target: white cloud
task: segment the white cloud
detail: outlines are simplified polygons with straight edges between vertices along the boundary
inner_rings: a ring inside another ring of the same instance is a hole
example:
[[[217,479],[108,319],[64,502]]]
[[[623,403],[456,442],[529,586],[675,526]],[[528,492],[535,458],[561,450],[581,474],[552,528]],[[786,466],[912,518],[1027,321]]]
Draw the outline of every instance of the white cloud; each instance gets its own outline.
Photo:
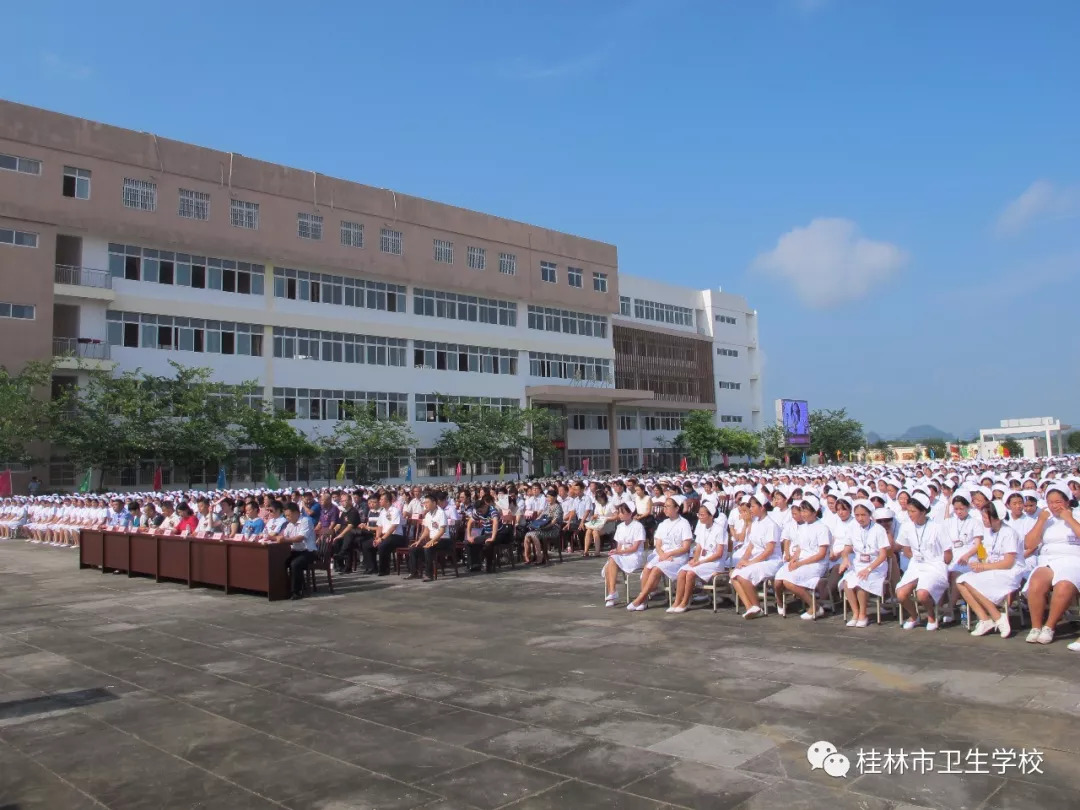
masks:
[[[841,218],[816,218],[805,227],[794,228],[780,237],[774,249],[758,256],[753,265],[754,269],[773,275],[787,282],[806,305],[815,308],[826,308],[864,297],[876,285],[890,278],[907,263],[907,253],[893,243],[874,241],[861,236],[854,221]]]
[[[995,230],[999,236],[1016,235],[1037,220],[1045,219],[1066,218],[1077,215],[1080,211],[1080,187],[1058,187],[1050,181],[1041,179],[1034,182],[1021,194],[1007,205],[998,217]]]
[[[41,64],[49,74],[72,81],[83,81],[90,78],[93,72],[91,67],[66,60],[54,52],[41,53]]]

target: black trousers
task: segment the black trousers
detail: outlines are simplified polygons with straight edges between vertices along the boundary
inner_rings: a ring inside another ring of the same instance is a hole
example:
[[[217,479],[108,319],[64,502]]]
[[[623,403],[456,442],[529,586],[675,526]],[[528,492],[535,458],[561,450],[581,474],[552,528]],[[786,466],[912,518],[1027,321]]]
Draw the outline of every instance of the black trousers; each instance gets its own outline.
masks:
[[[305,550],[299,551],[293,550],[290,554],[286,562],[286,566],[290,573],[291,587],[292,594],[297,595],[302,595],[304,588],[304,575],[307,568],[311,565],[315,558],[315,552]]]
[[[484,534],[474,538],[471,537],[466,540],[465,549],[466,565],[471,569],[480,567],[482,561],[487,559],[490,551],[493,551],[493,544],[486,543],[491,534]]]
[[[351,550],[358,544],[358,532],[354,531],[350,531],[339,539],[334,541],[333,550],[333,555],[335,566],[339,568],[344,568],[349,557]]]
[[[400,534],[393,534],[383,538],[375,549],[378,560],[378,571],[380,575],[385,575],[389,574],[391,557],[396,549],[405,545],[407,540]]]
[[[453,548],[453,541],[447,537],[439,540],[435,546],[427,547],[414,545],[410,547],[410,553],[408,559],[408,570],[412,573],[421,573],[430,575],[437,560],[437,553],[442,552],[450,552]]]
[[[376,571],[377,567],[375,549],[373,544],[374,538],[374,534],[370,531],[365,530],[358,532],[359,544],[363,561],[363,565],[364,571],[368,573]]]

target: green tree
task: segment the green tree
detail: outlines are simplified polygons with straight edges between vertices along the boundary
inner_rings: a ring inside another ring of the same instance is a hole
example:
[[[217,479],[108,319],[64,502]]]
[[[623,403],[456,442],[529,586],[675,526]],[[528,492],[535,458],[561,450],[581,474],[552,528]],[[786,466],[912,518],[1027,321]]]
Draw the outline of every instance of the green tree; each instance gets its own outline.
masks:
[[[1013,438],[1007,438],[1001,442],[1001,447],[1005,450],[1007,450],[1011,458],[1022,458],[1024,454],[1022,446],[1019,441]]]
[[[241,443],[255,451],[252,468],[252,475],[257,480],[264,480],[266,473],[277,471],[286,462],[292,460],[308,460],[322,454],[322,447],[291,424],[289,420],[295,418],[295,414],[257,407],[252,407],[242,412],[240,424],[243,431]]]
[[[749,460],[760,452],[761,440],[758,434],[740,428],[722,427],[717,432],[717,450],[721,453],[725,453],[729,456],[745,456]]]
[[[720,435],[714,423],[714,413],[706,410],[694,410],[683,416],[682,423],[682,430],[678,437],[688,449],[691,456],[704,467],[710,466],[712,454],[719,449]]]
[[[356,403],[348,406],[343,420],[337,423],[331,435],[322,442],[324,450],[356,462],[357,479],[361,481],[371,481],[373,465],[377,460],[396,456],[415,444],[415,436],[402,417],[379,418],[373,403]]]
[[[1065,441],[1065,447],[1069,453],[1080,453],[1080,430],[1073,431],[1068,434]]]
[[[948,448],[947,444],[944,440],[936,439],[929,439],[922,442],[922,443],[928,454],[933,450],[933,457],[938,460],[948,459]]]
[[[32,443],[49,440],[58,421],[62,401],[54,402],[49,398],[52,370],[51,363],[29,362],[17,373],[0,366],[0,461],[15,463],[29,463],[36,460],[31,450]]]
[[[758,437],[760,446],[766,457],[777,457],[781,455],[786,436],[782,426],[776,424],[767,426],[758,432]]]
[[[826,459],[835,460],[838,451],[844,456],[861,448],[865,442],[863,425],[859,421],[849,417],[845,409],[820,409],[812,411],[809,418],[811,438],[810,453],[824,453]]]

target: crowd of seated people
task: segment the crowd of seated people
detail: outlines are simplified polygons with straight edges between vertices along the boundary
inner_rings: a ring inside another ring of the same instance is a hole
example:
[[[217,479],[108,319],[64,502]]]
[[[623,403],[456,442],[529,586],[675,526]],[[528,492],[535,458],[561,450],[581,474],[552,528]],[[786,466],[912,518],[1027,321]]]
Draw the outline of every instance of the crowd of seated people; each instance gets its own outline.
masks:
[[[746,619],[765,616],[770,592],[778,615],[787,616],[789,597],[802,605],[801,619],[814,621],[833,609],[834,593],[850,612],[849,628],[868,627],[871,607],[896,611],[906,630],[922,625],[929,631],[957,621],[957,608],[962,602],[974,635],[1011,635],[1017,608],[1025,605],[1031,624],[1026,641],[1051,644],[1057,624],[1076,603],[1080,581],[1080,479],[1075,458],[815,467],[765,471],[751,470],[655,477],[546,479],[519,482],[307,489],[39,495],[0,499],[0,538],[24,538],[30,543],[77,548],[81,529],[103,529],[290,543],[289,569],[295,598],[303,595],[303,576],[322,542],[336,571],[388,577],[395,563],[411,579],[432,581],[448,560],[474,571],[494,572],[503,558],[532,565],[548,564],[552,552],[604,557],[605,606],[618,604],[618,578],[640,575],[638,593],[625,607],[642,612],[665,584],[671,595],[670,614],[686,613],[700,588],[724,583]]]

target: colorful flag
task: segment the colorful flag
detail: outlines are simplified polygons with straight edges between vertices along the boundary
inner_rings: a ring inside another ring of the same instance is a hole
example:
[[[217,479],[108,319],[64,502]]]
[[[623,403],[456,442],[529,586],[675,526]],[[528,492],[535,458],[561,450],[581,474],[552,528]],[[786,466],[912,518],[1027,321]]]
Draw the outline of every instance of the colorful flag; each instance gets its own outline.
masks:
[[[160,491],[163,486],[163,475],[161,466],[156,466],[153,479],[153,491]]]
[[[218,490],[224,490],[226,487],[226,473],[224,465],[219,465],[219,468],[216,485]]]
[[[413,473],[411,464],[407,465],[405,481],[408,483],[412,483]]]
[[[1009,449],[1003,445],[1000,448],[1002,456],[1007,458],[1011,456],[1011,453]]]
[[[79,489],[79,493],[87,493],[91,490],[92,468],[88,468],[80,484]]]
[[[785,466],[790,466],[790,454],[786,452],[785,453],[784,459],[785,463]]]
[[[836,452],[836,460],[839,461],[842,459],[842,451],[838,449]]]
[[[729,455],[726,451],[722,456],[722,460],[723,464],[725,467],[729,465]]]
[[[462,474],[462,466],[461,462],[457,462],[455,470],[455,481],[460,481]]]
[[[340,481],[344,481],[346,476],[346,464],[344,459],[337,471],[335,480]]]
[[[805,451],[802,453],[801,464],[806,467],[807,461],[807,455]]]
[[[936,454],[934,448],[930,448],[929,453],[930,459],[933,460],[936,458]]]
[[[505,475],[505,460],[500,461],[499,475],[501,476]]]
[[[268,489],[275,490],[279,488],[280,484],[279,479],[273,471],[267,471],[265,478],[265,484]]]
[[[0,496],[9,497],[13,495],[12,474],[10,470],[6,470],[1,472],[0,473]]]
[[[682,457],[680,464],[680,471],[685,473],[688,469],[688,465],[686,457]]]
[[[590,459],[586,457],[582,459],[582,470],[585,475],[589,474],[590,463]]]

